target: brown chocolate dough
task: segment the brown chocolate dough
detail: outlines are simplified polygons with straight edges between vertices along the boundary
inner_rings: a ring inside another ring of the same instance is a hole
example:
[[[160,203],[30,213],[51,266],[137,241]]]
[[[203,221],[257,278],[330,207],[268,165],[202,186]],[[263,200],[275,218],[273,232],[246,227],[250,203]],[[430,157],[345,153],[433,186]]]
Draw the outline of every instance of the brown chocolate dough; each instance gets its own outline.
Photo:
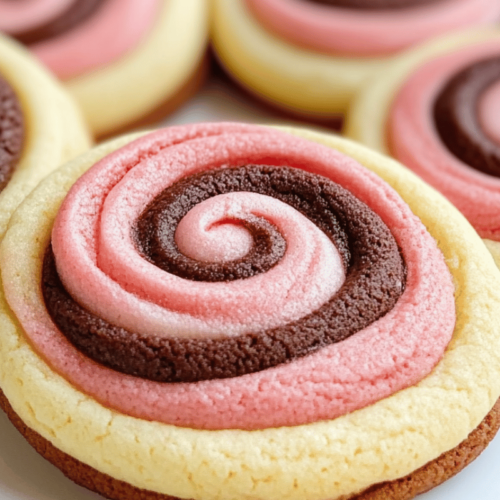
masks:
[[[478,119],[478,101],[485,90],[500,79],[500,57],[480,61],[469,66],[458,73],[447,83],[438,96],[435,102],[433,112],[435,124],[442,141],[451,153],[464,163],[484,173],[500,177],[500,145],[488,137],[481,128]]]
[[[7,82],[0,76],[0,191],[4,188],[9,180],[21,155],[23,146],[25,133],[24,116],[18,99],[14,91]]]

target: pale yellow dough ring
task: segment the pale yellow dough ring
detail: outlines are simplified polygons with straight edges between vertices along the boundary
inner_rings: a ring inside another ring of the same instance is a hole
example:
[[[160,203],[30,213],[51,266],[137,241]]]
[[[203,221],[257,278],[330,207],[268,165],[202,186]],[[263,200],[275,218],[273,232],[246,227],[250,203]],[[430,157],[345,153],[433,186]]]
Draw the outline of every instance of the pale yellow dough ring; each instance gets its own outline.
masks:
[[[295,112],[321,118],[331,117],[345,112],[349,103],[363,83],[377,70],[383,67],[393,57],[375,58],[338,57],[319,53],[292,45],[266,30],[256,21],[243,0],[214,0],[213,6],[212,42],[219,58],[229,71],[242,85],[265,99]]]
[[[390,154],[386,133],[388,121],[392,103],[398,91],[410,74],[424,62],[459,47],[493,38],[498,38],[500,30],[491,28],[479,30],[461,32],[451,36],[440,37],[400,56],[391,65],[368,81],[353,103],[346,118],[344,130],[345,135],[385,154]],[[500,266],[500,242],[489,240],[484,240],[491,252],[498,266]]]
[[[60,84],[21,46],[2,36],[0,40],[0,73],[10,84],[16,93],[20,102],[25,120],[26,134],[22,155],[7,186],[0,194],[0,238],[3,236],[10,216],[28,193],[35,187],[42,178],[61,165],[90,147],[90,138],[80,113],[75,104]]]
[[[484,244],[461,215],[441,196],[396,162],[344,139],[302,130],[288,129],[293,133],[338,149],[354,157],[387,180],[406,200],[437,240],[452,273],[456,288],[457,323],[453,338],[442,360],[431,374],[418,384],[366,408],[333,420],[294,427],[251,431],[232,430],[208,431],[180,428],[155,422],[142,421],[107,409],[70,385],[58,375],[33,351],[2,297],[0,301],[2,328],[0,332],[0,385],[15,411],[27,425],[64,452],[100,471],[138,487],[178,497],[205,500],[257,499],[262,500],[327,500],[360,491],[374,483],[406,475],[463,441],[490,410],[500,394],[500,274]],[[60,203],[71,184],[98,159],[131,140],[129,136],[102,145],[70,163],[45,180],[16,212],[0,249],[1,277],[21,289],[27,303],[42,301],[39,284],[42,257],[49,240],[51,224]]]
[[[165,0],[153,28],[136,49],[110,65],[66,82],[67,87],[80,105],[91,129],[96,136],[105,136],[151,113],[181,89],[192,76],[202,61],[205,54],[208,38],[208,17],[209,3],[205,0]]]

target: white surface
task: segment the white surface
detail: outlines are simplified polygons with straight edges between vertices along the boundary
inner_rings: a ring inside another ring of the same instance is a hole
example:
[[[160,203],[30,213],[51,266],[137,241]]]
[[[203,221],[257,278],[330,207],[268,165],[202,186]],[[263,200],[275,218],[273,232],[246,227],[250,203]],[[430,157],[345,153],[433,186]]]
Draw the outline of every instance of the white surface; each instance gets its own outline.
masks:
[[[39,456],[9,422],[6,416],[0,411],[0,500],[97,500],[103,498],[76,485],[64,477],[61,472]],[[198,121],[243,121],[259,123],[277,123],[302,124],[281,116],[264,107],[260,108],[232,86],[226,80],[216,77],[211,79],[199,93],[189,102],[165,121],[164,125],[188,123]],[[500,436],[499,434],[482,455],[461,473],[430,492],[419,496],[417,500],[500,500]]]

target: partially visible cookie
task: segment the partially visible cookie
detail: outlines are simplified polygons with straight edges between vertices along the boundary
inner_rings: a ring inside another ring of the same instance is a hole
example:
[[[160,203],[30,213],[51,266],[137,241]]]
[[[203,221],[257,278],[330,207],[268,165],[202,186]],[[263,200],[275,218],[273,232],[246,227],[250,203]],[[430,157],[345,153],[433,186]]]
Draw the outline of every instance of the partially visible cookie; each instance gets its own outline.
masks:
[[[73,157],[89,148],[90,144],[89,134],[78,109],[72,99],[57,81],[25,50],[5,37],[0,37],[0,182],[2,190],[0,197],[0,237],[3,236],[10,216],[22,200],[43,177]]]
[[[347,121],[346,131],[347,135],[381,151],[391,154],[448,197],[462,212],[484,239],[499,264],[500,221],[498,208],[500,204],[500,125],[497,119],[499,102],[498,91],[500,84],[500,34],[497,29],[457,33],[453,36],[439,39],[408,53],[368,84],[354,105]]]
[[[396,162],[341,138],[299,130],[222,123],[174,127],[139,136],[122,137],[87,152],[46,179],[15,213],[0,249],[3,284],[0,339],[0,385],[6,398],[2,405],[30,441],[75,480],[111,498],[152,498],[325,500],[376,494],[379,483],[388,483],[380,494],[414,495],[441,482],[471,460],[497,430],[495,403],[500,395],[499,272],[480,238],[451,204]]]
[[[248,0],[214,0],[212,38],[216,53],[226,69],[241,85],[258,96],[278,106],[310,118],[330,118],[346,111],[351,101],[367,79],[393,59],[396,54],[417,43],[443,33],[461,28],[491,24],[500,19],[500,3],[496,0],[472,0],[378,1]]]
[[[50,0],[43,2],[0,2],[0,28],[27,45],[64,82],[81,107],[94,135],[101,138],[138,125],[160,119],[189,97],[202,82],[206,71],[206,50],[208,35],[208,2],[201,0]]]

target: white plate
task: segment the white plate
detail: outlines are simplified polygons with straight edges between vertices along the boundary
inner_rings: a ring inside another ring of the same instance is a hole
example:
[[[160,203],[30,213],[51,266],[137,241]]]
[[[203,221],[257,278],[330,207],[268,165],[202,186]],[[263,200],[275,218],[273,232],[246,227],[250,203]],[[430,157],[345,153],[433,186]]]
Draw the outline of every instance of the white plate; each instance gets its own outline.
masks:
[[[76,485],[64,477],[61,472],[39,456],[13,427],[4,414],[0,411],[0,500],[103,500],[100,496],[92,493]],[[242,93],[234,88],[224,79],[214,76],[195,97],[177,112],[164,121],[165,125],[181,124],[200,121],[243,121],[257,123],[275,123],[302,124],[287,119],[265,107],[261,108]],[[478,459],[458,475],[426,494],[419,496],[417,500],[500,500],[500,434]]]

